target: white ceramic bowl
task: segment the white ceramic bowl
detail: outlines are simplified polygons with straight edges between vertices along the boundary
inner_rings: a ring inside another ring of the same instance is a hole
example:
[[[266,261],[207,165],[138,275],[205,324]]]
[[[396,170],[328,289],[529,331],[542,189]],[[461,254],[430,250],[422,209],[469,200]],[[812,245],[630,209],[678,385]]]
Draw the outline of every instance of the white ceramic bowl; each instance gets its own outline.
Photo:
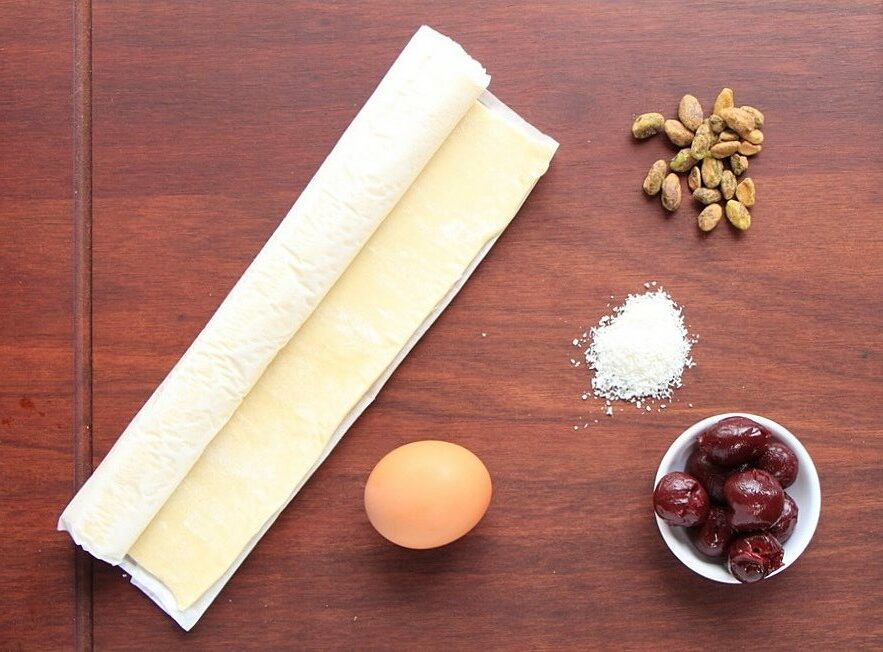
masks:
[[[769,575],[771,577],[785,570],[798,558],[808,545],[815,531],[819,519],[821,500],[819,479],[811,457],[797,438],[788,430],[774,421],[760,416],[744,413],[727,413],[706,418],[690,427],[674,441],[661,461],[654,483],[654,488],[665,474],[674,471],[684,471],[686,462],[696,443],[697,436],[711,425],[727,417],[734,416],[747,417],[766,427],[774,437],[790,447],[798,457],[799,470],[796,482],[785,490],[795,501],[799,510],[798,520],[794,532],[784,545],[784,558],[782,567]],[[663,539],[676,557],[693,571],[709,579],[722,583],[739,584],[738,580],[729,573],[725,564],[707,558],[696,550],[689,539],[686,528],[668,525],[656,515],[657,524]]]

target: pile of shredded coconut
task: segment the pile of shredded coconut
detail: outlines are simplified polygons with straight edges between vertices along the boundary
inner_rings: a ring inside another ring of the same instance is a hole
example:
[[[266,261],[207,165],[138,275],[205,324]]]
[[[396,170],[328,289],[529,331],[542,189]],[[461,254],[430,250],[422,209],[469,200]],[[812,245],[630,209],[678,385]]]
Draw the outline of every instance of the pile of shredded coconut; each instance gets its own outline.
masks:
[[[594,370],[592,390],[596,397],[607,399],[607,414],[612,415],[610,400],[624,400],[634,402],[639,409],[647,399],[670,399],[673,389],[680,387],[684,369],[694,366],[690,353],[696,338],[690,336],[685,326],[682,311],[667,292],[661,288],[638,295],[629,295],[623,304],[615,308],[612,315],[602,317],[598,325],[586,334],[590,343],[585,352],[586,363]]]

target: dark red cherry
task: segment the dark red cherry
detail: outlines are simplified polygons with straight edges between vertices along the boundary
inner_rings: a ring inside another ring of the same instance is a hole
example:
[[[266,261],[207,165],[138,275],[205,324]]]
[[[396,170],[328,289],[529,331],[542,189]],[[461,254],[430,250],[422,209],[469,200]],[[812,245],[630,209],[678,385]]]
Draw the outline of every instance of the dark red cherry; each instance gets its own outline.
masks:
[[[784,501],[784,492],[776,479],[765,471],[754,469],[731,475],[726,481],[724,487],[724,495],[730,510],[730,521],[734,529],[738,531],[765,530],[775,523],[782,513]]]
[[[797,523],[799,510],[797,504],[790,495],[784,492],[784,502],[782,512],[778,520],[769,528],[768,533],[777,539],[782,545],[790,538],[793,533]]]
[[[711,507],[706,521],[701,525],[690,529],[690,535],[695,547],[703,554],[709,557],[718,558],[725,556],[727,552],[727,548],[733,536],[733,530],[729,522],[727,512],[721,507]]]
[[[710,461],[720,466],[731,467],[750,462],[760,454],[770,437],[769,431],[759,424],[745,417],[735,416],[726,418],[716,423],[699,435],[698,440],[699,448],[707,454]]]
[[[799,463],[796,454],[786,445],[777,441],[769,441],[753,465],[754,467],[768,472],[777,479],[783,488],[787,488],[794,483],[798,475]]]
[[[697,479],[683,472],[671,472],[661,478],[654,492],[653,498],[654,508],[659,517],[671,525],[691,527],[703,523],[708,515],[710,503],[707,493]]]
[[[741,582],[748,583],[759,581],[782,566],[784,552],[780,543],[772,536],[768,534],[754,534],[740,537],[734,540],[729,547],[728,556],[728,566],[730,573]]]

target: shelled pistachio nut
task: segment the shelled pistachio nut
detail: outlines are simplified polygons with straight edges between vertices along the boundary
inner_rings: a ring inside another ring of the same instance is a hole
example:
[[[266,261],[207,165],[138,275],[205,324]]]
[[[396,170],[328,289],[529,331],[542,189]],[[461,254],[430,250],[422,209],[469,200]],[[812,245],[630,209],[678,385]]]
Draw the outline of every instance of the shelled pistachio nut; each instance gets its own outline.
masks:
[[[757,145],[761,145],[764,141],[764,136],[763,132],[758,129],[754,129],[745,136],[745,140],[753,144]]]
[[[719,134],[719,142],[726,142],[737,141],[740,139],[738,134],[732,130],[726,129]]]
[[[754,206],[756,198],[756,190],[754,182],[750,177],[745,177],[737,186],[735,193],[736,199],[749,208]]]
[[[733,198],[737,185],[737,181],[735,176],[731,170],[724,170],[721,177],[720,190],[723,196],[723,198],[728,200]]]
[[[695,190],[692,194],[694,199],[695,200],[705,205],[713,204],[721,201],[722,196],[719,190],[702,187]]]
[[[688,186],[691,191],[694,191],[702,185],[702,180],[699,167],[693,167],[690,171],[688,177]]]
[[[765,117],[763,113],[754,107],[746,105],[739,108],[749,113],[754,117],[755,123],[755,127],[759,129],[763,129]]]
[[[728,200],[726,206],[726,211],[727,219],[737,228],[741,230],[747,230],[751,224],[751,216],[748,208],[738,201],[734,200]]]
[[[680,180],[677,174],[669,173],[665,178],[662,185],[661,194],[661,202],[663,207],[668,211],[673,212],[677,210],[681,203],[681,189]]]
[[[675,145],[679,147],[688,147],[693,143],[694,133],[688,129],[678,120],[669,119],[664,122],[664,131],[669,140]]]
[[[684,148],[677,153],[672,159],[669,165],[672,170],[676,172],[687,172],[698,163],[697,159],[693,158],[690,148]]]
[[[722,110],[722,116],[729,128],[737,133],[744,138],[749,133],[755,129],[755,123],[754,116],[750,113],[742,109],[733,107]]]
[[[710,126],[707,122],[703,122],[697,129],[690,148],[692,157],[697,160],[702,160],[707,156],[714,139]]]
[[[735,153],[739,150],[740,142],[738,141],[729,141],[725,142],[719,142],[710,148],[710,153],[712,157],[719,159],[723,159],[728,157]]]
[[[762,145],[756,144],[751,143],[747,141],[741,141],[738,145],[737,151],[741,154],[746,156],[750,156],[754,155],[758,153],[762,150]]]
[[[715,228],[722,218],[723,210],[720,204],[716,203],[707,206],[698,214],[698,225],[701,230],[707,232]]]
[[[646,113],[638,116],[634,121],[632,127],[632,133],[635,138],[644,139],[659,133],[663,128],[665,120],[664,116],[660,113]]]
[[[698,99],[694,96],[688,94],[683,96],[679,104],[678,111],[678,115],[681,122],[684,126],[692,131],[696,131],[703,121],[704,116],[703,111]]]
[[[646,176],[642,186],[644,192],[649,196],[653,196],[659,193],[668,167],[665,160],[657,160],[651,167]]]
[[[736,153],[730,157],[730,166],[734,174],[738,176],[744,173],[748,169],[749,165],[748,158],[740,154]]]
[[[734,107],[734,94],[732,89],[728,88],[723,88],[720,92],[714,103],[713,109],[713,113],[722,117],[722,110]]]
[[[709,156],[702,161],[701,170],[702,184],[708,188],[715,188],[719,186],[724,168],[723,161]]]

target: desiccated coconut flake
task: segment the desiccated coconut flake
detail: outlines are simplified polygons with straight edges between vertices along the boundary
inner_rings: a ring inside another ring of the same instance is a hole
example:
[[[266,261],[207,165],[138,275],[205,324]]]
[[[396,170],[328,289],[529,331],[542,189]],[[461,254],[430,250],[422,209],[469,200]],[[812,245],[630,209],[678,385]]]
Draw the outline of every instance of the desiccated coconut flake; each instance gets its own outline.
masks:
[[[690,354],[695,339],[690,337],[684,324],[682,311],[663,288],[638,295],[629,295],[621,306],[616,307],[613,314],[601,318],[597,326],[591,329],[591,342],[585,353],[586,362],[595,371],[591,386],[595,395],[608,400],[626,400],[636,402],[645,398],[670,399],[673,389],[681,386],[681,377],[685,368],[694,366]]]

